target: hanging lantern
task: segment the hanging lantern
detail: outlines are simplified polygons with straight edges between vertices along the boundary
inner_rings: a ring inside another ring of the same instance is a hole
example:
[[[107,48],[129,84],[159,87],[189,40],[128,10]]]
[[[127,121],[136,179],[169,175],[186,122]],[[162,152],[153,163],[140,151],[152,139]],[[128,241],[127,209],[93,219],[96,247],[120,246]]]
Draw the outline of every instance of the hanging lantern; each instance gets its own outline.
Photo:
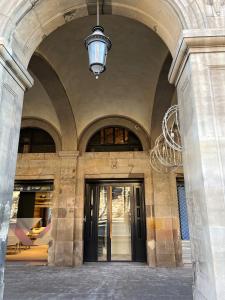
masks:
[[[99,26],[99,4],[97,0],[97,26],[94,27],[92,31],[94,32],[91,35],[87,37],[85,41],[85,45],[88,51],[89,59],[89,63],[90,69],[97,79],[101,73],[105,71],[106,67],[106,60],[108,52],[111,48],[112,44],[109,38],[104,35],[104,28],[101,26]]]

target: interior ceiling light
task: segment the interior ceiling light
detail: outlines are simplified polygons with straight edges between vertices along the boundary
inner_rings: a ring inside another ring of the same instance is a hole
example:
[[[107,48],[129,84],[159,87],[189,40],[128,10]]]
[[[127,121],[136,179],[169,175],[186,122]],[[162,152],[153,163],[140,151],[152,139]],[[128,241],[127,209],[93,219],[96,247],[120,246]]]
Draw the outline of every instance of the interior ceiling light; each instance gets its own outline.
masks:
[[[112,44],[109,38],[104,35],[104,29],[103,27],[99,25],[99,0],[97,0],[97,26],[94,26],[92,30],[93,33],[86,38],[85,41],[85,45],[88,51],[90,72],[91,71],[95,76],[97,80],[98,79],[100,74],[104,72],[106,69],[106,61],[108,52],[111,48]]]

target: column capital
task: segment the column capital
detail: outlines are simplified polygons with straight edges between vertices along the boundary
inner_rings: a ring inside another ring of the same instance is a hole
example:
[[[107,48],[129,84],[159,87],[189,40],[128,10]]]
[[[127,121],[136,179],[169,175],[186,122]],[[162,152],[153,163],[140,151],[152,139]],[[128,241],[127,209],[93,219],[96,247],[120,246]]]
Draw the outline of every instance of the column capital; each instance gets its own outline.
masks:
[[[33,83],[33,79],[25,67],[19,61],[12,52],[6,45],[5,41],[4,40],[0,38],[0,63],[4,68],[13,78],[19,85],[23,90],[25,90],[32,87]]]
[[[180,40],[179,38],[177,49],[173,59],[169,74],[169,83],[177,85],[178,82],[183,70],[190,55],[191,54],[210,53],[221,52],[225,52],[225,29],[220,30],[216,29],[215,30],[211,29],[212,30],[201,31],[203,30],[184,30],[181,35]]]

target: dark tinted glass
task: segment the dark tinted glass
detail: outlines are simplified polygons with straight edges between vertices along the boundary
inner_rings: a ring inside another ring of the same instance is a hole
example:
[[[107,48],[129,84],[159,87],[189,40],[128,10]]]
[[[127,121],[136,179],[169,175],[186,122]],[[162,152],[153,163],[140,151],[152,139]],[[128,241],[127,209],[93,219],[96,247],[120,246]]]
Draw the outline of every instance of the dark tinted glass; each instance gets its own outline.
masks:
[[[52,153],[56,152],[56,149],[54,141],[52,137],[45,131],[41,129],[37,128],[32,128],[28,127],[30,128],[25,128],[21,129],[20,133],[19,146],[18,152],[21,153]]]
[[[143,149],[140,141],[138,137],[132,132],[126,128],[114,126],[115,127],[109,127],[103,128],[94,134],[89,141],[88,144],[86,151],[89,152],[112,152],[135,151],[142,151]]]

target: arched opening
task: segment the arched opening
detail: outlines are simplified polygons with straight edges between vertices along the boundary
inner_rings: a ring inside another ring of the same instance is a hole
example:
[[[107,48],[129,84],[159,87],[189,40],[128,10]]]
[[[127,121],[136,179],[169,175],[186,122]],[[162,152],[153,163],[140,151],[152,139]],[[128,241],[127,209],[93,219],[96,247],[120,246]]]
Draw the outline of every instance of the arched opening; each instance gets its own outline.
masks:
[[[55,144],[56,149],[56,153],[62,150],[62,143],[63,143],[61,134],[58,128],[55,127],[49,119],[48,120],[40,118],[32,117],[27,117],[26,115],[26,111],[30,112],[30,106],[32,107],[32,113],[36,109],[37,111],[35,97],[30,97],[30,93],[28,99],[25,98],[25,100],[23,112],[23,117],[21,123],[21,129],[26,128],[38,128],[43,130],[49,134],[53,139]],[[46,106],[42,105],[40,105],[40,111],[47,111]],[[30,99],[30,102],[34,101],[30,105],[29,101]],[[37,88],[41,88],[38,85]],[[29,104],[29,105],[27,108],[27,104]],[[44,106],[45,110],[43,108]]]
[[[29,68],[35,75],[40,87],[45,91],[52,104],[51,110],[55,110],[59,123],[55,121],[50,110],[46,108],[45,115],[57,126],[62,136],[62,149],[66,154],[59,152],[61,163],[56,163],[59,169],[51,167],[51,174],[57,178],[58,172],[76,180],[78,194],[74,194],[74,180],[64,182],[64,175],[60,179],[58,185],[65,190],[57,195],[56,200],[65,194],[69,199],[78,198],[77,206],[84,215],[83,207],[88,195],[79,195],[79,190],[83,190],[83,183],[90,179],[113,180],[121,178],[117,185],[119,191],[128,189],[133,202],[132,216],[136,216],[142,209],[142,217],[146,214],[146,218],[141,220],[135,219],[134,231],[144,227],[150,217],[160,218],[165,212],[163,207],[158,208],[155,215],[151,217],[151,210],[147,209],[147,203],[144,198],[139,202],[135,186],[140,184],[141,195],[150,195],[152,191],[150,179],[155,176],[154,183],[155,188],[153,198],[169,198],[171,193],[167,175],[158,176],[152,175],[148,160],[148,153],[150,149],[150,139],[161,130],[161,118],[165,109],[172,100],[173,89],[168,82],[167,75],[172,58],[169,53],[169,49],[157,34],[157,30],[151,30],[146,26],[129,18],[113,15],[103,15],[101,19],[113,41],[114,46],[109,58],[109,70],[104,73],[99,81],[94,81],[88,70],[86,51],[83,46],[83,39],[88,33],[95,20],[95,16],[86,16],[65,24],[44,39],[29,62]],[[165,264],[164,255],[149,247],[146,258],[143,253],[142,260],[146,261],[147,256],[149,264],[154,265],[154,258],[157,254],[157,263],[162,265],[169,264],[173,265],[178,262],[172,259],[175,251],[172,246],[166,249],[169,259]],[[49,252],[49,261],[53,260],[53,264],[62,263],[62,259],[55,251],[55,245],[62,244],[64,238],[59,235],[52,237],[56,243],[51,243],[52,248]],[[67,215],[69,211],[60,200],[57,205],[64,217],[63,222],[69,222]],[[154,230],[148,226],[145,241],[153,242]],[[78,138],[78,148],[80,152],[77,165],[74,157],[79,154],[69,153],[65,151],[76,151],[76,130]],[[33,174],[30,169],[36,170],[37,166],[31,161],[29,171],[25,164],[19,170],[26,167],[26,174]],[[79,245],[84,242],[80,237],[80,232],[76,232],[75,245]],[[27,105],[26,117],[36,116],[34,111]],[[70,254],[75,253],[74,241],[70,234]],[[78,248],[76,259],[82,263],[82,248]],[[83,228],[84,224],[76,215],[77,228]],[[35,92],[31,95],[38,104],[40,95]],[[44,175],[49,174],[47,167],[37,171]],[[160,189],[165,178],[166,183],[163,188],[165,195],[162,196]],[[170,211],[167,207],[167,218],[171,220]],[[131,34],[133,46],[128,48]],[[115,201],[126,194],[121,192]],[[60,215],[56,214],[52,217],[58,220]],[[97,189],[104,187],[103,180]],[[69,167],[67,159],[73,157],[70,162]],[[166,44],[170,43],[168,34]],[[139,203],[134,209],[134,205],[135,201]],[[100,199],[96,198],[96,203],[100,203]],[[147,248],[141,244],[140,249]],[[47,162],[40,161],[47,166]],[[124,204],[128,200],[124,197]],[[170,232],[174,231],[171,225]],[[179,232],[178,226],[174,229]],[[174,243],[171,237],[170,244]],[[127,241],[125,249],[129,239],[123,238]],[[127,181],[124,186],[123,180]],[[122,32],[117,30],[123,28]],[[159,235],[155,235],[157,240]]]
[[[96,13],[95,2],[82,0],[78,4],[75,0],[68,3],[66,1],[61,4],[53,3],[49,0],[45,1],[37,1],[27,4],[25,0],[21,0],[20,5],[16,6],[10,11],[11,17],[9,22],[4,22],[3,29],[7,28],[7,33],[12,36],[12,40],[11,44],[14,51],[23,63],[27,65],[35,50],[42,41],[57,28],[73,20],[84,16],[91,15]],[[144,24],[157,32],[160,37],[164,40],[170,50],[174,55],[179,36],[183,28],[195,28],[198,26],[207,26],[198,4],[195,0],[189,5],[184,5],[181,0],[176,1],[170,0],[168,3],[162,0],[154,0],[143,3],[131,0],[129,4],[125,1],[116,2],[112,1],[106,2],[102,9],[102,13],[110,15],[110,14],[132,18]],[[45,10],[49,4],[52,8],[46,15]],[[32,19],[34,26],[29,26]],[[16,30],[14,24],[17,24]],[[19,43],[19,49],[17,46]]]
[[[139,144],[139,147],[136,147],[137,151],[148,151],[150,146],[150,138],[148,134],[144,128],[137,122],[133,119],[129,118],[119,115],[115,115],[113,116],[108,116],[95,120],[90,124],[89,123],[80,135],[78,147],[79,151],[82,153],[86,152],[89,142],[92,142],[91,139],[94,138],[95,134],[98,134],[97,139],[98,143],[101,143],[101,130],[103,130],[102,134],[102,138],[103,138],[102,142],[105,142],[103,136],[105,136],[104,129],[106,128],[120,128],[126,130],[132,134],[134,139],[136,140],[135,144]],[[119,152],[121,148],[123,153],[123,149],[128,146],[122,144],[122,146],[117,147],[115,151]],[[114,145],[115,137],[111,136],[111,140]],[[116,135],[115,134],[114,129],[110,131],[112,135]],[[112,151],[109,149],[110,145],[108,145],[108,151]],[[118,129],[117,133],[121,132]],[[132,151],[136,151],[134,148]],[[138,148],[141,149],[142,150],[138,150]]]
[[[93,135],[88,142],[86,149],[86,152],[114,152],[135,151],[142,151],[143,149],[142,145],[138,137],[130,130],[124,127],[114,126],[109,126],[111,127],[106,127],[102,128]]]
[[[2,97],[8,101],[1,102],[1,107],[7,107],[3,113],[3,136],[8,137],[8,144],[1,143],[2,160],[1,165],[2,170],[0,191],[5,195],[5,186],[9,196],[12,189],[12,180],[14,172],[16,147],[18,139],[12,139],[12,151],[7,151],[11,144],[10,138],[12,131],[18,133],[23,90],[25,86],[30,86],[29,77],[25,70],[35,50],[43,55],[57,71],[59,76],[68,92],[68,97],[78,125],[78,135],[80,139],[86,127],[98,118],[103,118],[111,114],[133,119],[144,128],[148,136],[152,136],[151,127],[157,132],[159,128],[149,125],[156,121],[150,117],[155,110],[153,97],[157,85],[159,90],[164,86],[157,83],[162,64],[169,50],[177,63],[175,69],[181,71],[179,64],[182,53],[176,61],[176,50],[180,32],[194,36],[212,34],[211,28],[218,24],[223,24],[224,19],[217,20],[214,16],[223,17],[223,3],[212,2],[175,0],[129,1],[112,1],[112,5],[107,1],[106,13],[113,15],[111,21],[112,31],[122,33],[115,38],[126,59],[127,72],[124,71],[119,55],[111,56],[115,67],[112,73],[113,89],[108,89],[110,78],[106,75],[99,85],[91,82],[84,72],[80,72],[79,63],[84,61],[84,52],[76,45],[83,39],[85,27],[80,27],[88,18],[90,27],[93,2],[87,1],[65,1],[61,2],[48,0],[30,1],[21,0],[14,7],[2,0],[1,8],[5,6],[2,12],[3,20],[1,30],[3,34],[1,55],[6,63],[5,67],[13,77],[13,81],[7,77],[8,84],[3,83],[4,87]],[[71,229],[65,239],[63,230],[59,230],[52,240],[51,258],[54,264],[69,265],[78,265],[82,263],[82,250],[83,202],[84,198],[82,182],[88,177],[115,176],[144,178],[147,196],[146,209],[148,263],[153,266],[175,265],[180,262],[177,257],[180,250],[176,247],[179,242],[178,216],[171,204],[174,198],[174,188],[171,193],[170,187],[174,184],[175,180],[164,173],[161,177],[151,173],[148,163],[147,151],[136,151],[140,153],[130,153],[125,158],[124,153],[108,154],[85,153],[80,158],[73,144],[70,149],[59,154],[53,164],[45,164],[50,170],[47,174],[57,178],[59,183],[55,214],[56,223],[64,228]],[[204,221],[217,218],[218,213],[208,219],[207,212],[197,215],[196,220],[192,210],[195,233],[198,238],[196,244],[200,251],[196,251],[199,261],[204,251],[200,246],[202,240],[209,248],[210,263],[200,261],[197,266],[206,279],[198,277],[201,288],[211,281],[215,285],[221,281],[218,259],[213,260],[217,252],[208,240],[216,238],[221,227]],[[206,133],[191,151],[185,154],[188,161],[192,155],[197,159],[190,164],[188,178],[190,183],[189,194],[196,185],[195,178],[200,179],[200,187],[193,192],[204,205],[198,207],[199,201],[190,208],[210,208],[210,191],[205,194],[204,188],[209,186],[205,179],[211,172],[203,170],[201,163],[207,160],[209,153],[200,153],[203,139],[211,135],[209,128]],[[189,93],[195,101],[198,95],[203,98],[203,93],[191,85],[195,82],[204,82],[208,75],[200,76],[200,64],[196,63],[196,77],[191,78]],[[191,113],[194,117],[199,111],[192,99],[185,102],[184,123],[188,124]],[[137,34],[139,29],[136,23],[136,40],[131,29],[132,18],[146,25],[146,29],[151,28],[151,42],[143,28],[143,35]],[[30,161],[26,167],[27,177],[33,164],[39,175],[43,170],[36,161]],[[70,26],[77,28],[74,40],[64,33]],[[194,140],[192,131],[195,125],[191,124],[187,129],[187,143]],[[9,213],[10,201],[3,197],[3,212]],[[191,52],[187,51],[185,42],[189,39],[185,37],[184,42],[179,50],[191,56]],[[63,258],[58,248],[66,249],[69,259]],[[218,160],[220,164],[223,158],[219,151],[218,158],[213,157],[211,166]],[[204,129],[207,120],[193,120]],[[202,37],[201,46],[214,46],[209,37],[208,45]],[[127,47],[130,43],[130,39],[123,44],[125,37],[130,37],[132,33],[133,47]],[[68,68],[75,57],[79,57],[74,68]],[[196,162],[198,166],[199,178],[193,176]],[[60,31],[64,42],[58,41],[62,48],[56,46]],[[221,170],[217,181],[223,182],[223,174]],[[119,22],[118,16],[131,19]],[[194,31],[203,28],[211,29],[206,32]],[[89,95],[81,95],[81,91],[89,90]],[[197,43],[188,41],[195,50]],[[19,161],[17,172],[23,172]],[[109,16],[107,15],[104,21],[110,25]],[[180,90],[187,88],[187,79]],[[74,42],[73,48],[69,46],[69,40]],[[214,73],[213,77],[216,83],[218,75]],[[11,158],[13,163],[8,168],[8,162]],[[139,53],[140,49],[145,49],[146,53]],[[78,76],[70,70],[78,70]],[[77,20],[81,16],[86,18],[86,20]],[[10,175],[5,180],[3,173]],[[120,22],[129,26],[118,26]],[[16,119],[11,126],[10,120],[14,120],[14,115]],[[157,38],[158,34],[165,44]],[[215,114],[214,105],[211,115]],[[140,46],[141,41],[147,47]],[[58,27],[62,28],[51,34]],[[219,79],[224,76],[219,72]],[[222,190],[222,183],[217,190]],[[210,142],[216,144],[212,137]],[[189,96],[186,92],[184,100]],[[39,155],[41,158],[50,156]],[[187,33],[185,29],[192,29]],[[5,111],[9,112],[5,118]],[[216,270],[209,274],[211,269]],[[157,99],[161,98],[160,92]],[[203,234],[199,238],[201,230]],[[103,164],[98,166],[99,161]],[[193,71],[192,65],[189,69]]]
[[[20,132],[19,145],[18,149],[18,153],[24,153],[22,154],[29,153],[55,153],[56,151],[56,146],[54,141],[52,137],[51,137],[49,133],[42,129],[33,127],[29,127],[25,128],[22,128]]]

